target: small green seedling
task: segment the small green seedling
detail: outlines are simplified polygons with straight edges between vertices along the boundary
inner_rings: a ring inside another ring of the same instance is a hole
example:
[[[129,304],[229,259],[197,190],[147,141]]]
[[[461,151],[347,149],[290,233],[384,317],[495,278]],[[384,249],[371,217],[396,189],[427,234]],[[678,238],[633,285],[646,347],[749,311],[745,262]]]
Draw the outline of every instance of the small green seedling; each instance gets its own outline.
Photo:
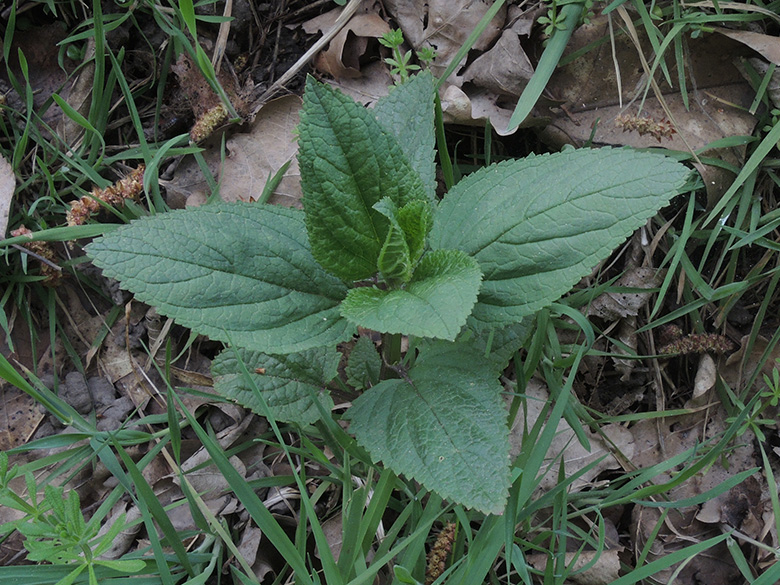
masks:
[[[398,75],[402,83],[408,80],[412,72],[418,71],[422,68],[418,65],[410,63],[412,55],[410,51],[402,53],[400,48],[404,41],[403,34],[399,28],[388,32],[378,39],[380,44],[391,49],[392,53],[392,57],[383,60],[390,66],[392,75]],[[423,47],[417,52],[417,56],[420,62],[427,65],[435,59],[436,53],[431,47]]]
[[[441,200],[437,199],[434,160],[434,78],[426,71],[397,86],[370,111],[329,86],[308,79],[299,129],[299,155],[304,211],[250,203],[217,203],[136,220],[93,242],[86,250],[96,264],[143,300],[193,330],[233,345],[212,362],[216,389],[259,413],[270,411],[278,419],[307,425],[334,407],[326,387],[337,375],[337,344],[354,338],[358,326],[385,334],[380,354],[368,340],[359,341],[347,364],[348,383],[361,392],[344,415],[355,437],[378,462],[463,505],[489,513],[501,513],[508,497],[510,470],[507,413],[498,376],[528,334],[528,317],[556,300],[686,184],[689,169],[665,156],[628,149],[571,150],[500,163],[477,171],[453,187]],[[401,336],[407,336],[412,350],[401,356]]]
[[[19,511],[22,516],[19,520],[0,525],[0,537],[16,529],[24,538],[24,545],[28,552],[27,560],[61,565],[69,565],[74,568],[54,585],[69,585],[86,570],[89,585],[98,585],[98,578],[95,571],[98,566],[128,573],[135,573],[147,567],[145,561],[138,559],[106,560],[98,558],[112,547],[117,536],[125,527],[125,515],[121,515],[104,534],[99,534],[101,518],[96,516],[87,522],[82,513],[78,496],[73,489],[65,497],[63,488],[46,484],[42,495],[38,493],[37,483],[30,472],[24,475],[29,501],[14,492],[10,484],[19,474],[17,466],[9,468],[8,454],[0,451],[0,506]]]

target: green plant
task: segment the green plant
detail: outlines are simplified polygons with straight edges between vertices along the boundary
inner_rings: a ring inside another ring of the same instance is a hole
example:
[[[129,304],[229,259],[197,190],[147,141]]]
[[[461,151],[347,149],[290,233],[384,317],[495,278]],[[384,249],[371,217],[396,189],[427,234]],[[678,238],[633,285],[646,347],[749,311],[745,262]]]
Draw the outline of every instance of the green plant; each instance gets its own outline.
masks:
[[[399,75],[402,83],[408,80],[411,72],[418,71],[422,68],[418,65],[409,63],[412,56],[411,50],[404,53],[401,52],[400,48],[404,41],[401,29],[394,29],[383,35],[378,40],[382,45],[391,49],[393,56],[384,60],[391,68],[391,75]],[[433,61],[436,55],[435,51],[429,47],[423,47],[417,54],[418,59],[424,64],[428,64]]]
[[[775,417],[767,418],[761,417],[769,407],[776,409],[780,400],[780,371],[775,367],[772,371],[772,379],[764,373],[763,377],[766,388],[759,393],[759,397],[750,410],[750,414],[742,423],[737,434],[741,435],[750,430],[755,434],[757,439],[762,443],[766,441],[766,437],[761,427],[773,427],[776,422]],[[743,412],[748,409],[744,402],[732,394],[733,399],[739,412]],[[734,416],[726,419],[727,423],[732,424],[738,417]],[[780,359],[777,359],[775,364],[780,365]]]
[[[72,584],[86,569],[90,585],[98,585],[95,567],[103,567],[134,574],[146,568],[146,562],[139,559],[103,560],[98,557],[111,547],[115,538],[125,528],[125,518],[122,514],[104,534],[99,534],[101,517],[97,515],[87,522],[82,513],[78,495],[72,490],[65,497],[63,488],[46,484],[40,500],[36,482],[30,471],[23,476],[29,498],[29,502],[12,490],[9,484],[19,475],[17,466],[9,469],[9,459],[6,453],[0,451],[0,505],[22,513],[22,519],[0,525],[0,536],[17,529],[25,538],[24,543],[30,561],[74,566],[73,570],[57,582],[57,585]]]
[[[351,432],[376,460],[452,500],[488,513],[501,513],[508,495],[510,475],[507,417],[498,376],[529,332],[528,317],[557,299],[656,210],[682,189],[690,171],[665,156],[626,149],[574,150],[501,163],[477,171],[459,183],[439,202],[435,193],[432,75],[423,73],[398,86],[370,112],[327,85],[308,79],[299,131],[299,156],[305,211],[253,204],[216,204],[144,218],[121,227],[90,244],[87,251],[103,272],[182,324],[233,346],[217,357],[212,366],[216,389],[261,413],[272,412],[277,419],[309,424],[330,411],[333,403],[325,388],[337,375],[337,343],[351,339],[359,326],[383,333],[381,355],[368,341],[360,341],[348,360],[346,384],[363,391],[346,413]],[[408,336],[410,350],[401,355],[401,336]]]

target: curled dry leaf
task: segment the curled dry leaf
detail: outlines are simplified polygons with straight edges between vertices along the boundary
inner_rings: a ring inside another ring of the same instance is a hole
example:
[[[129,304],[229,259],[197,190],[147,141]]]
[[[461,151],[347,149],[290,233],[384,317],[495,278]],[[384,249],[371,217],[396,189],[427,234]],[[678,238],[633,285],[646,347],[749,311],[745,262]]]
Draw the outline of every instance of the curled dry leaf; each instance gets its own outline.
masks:
[[[294,132],[299,120],[299,111],[302,106],[302,101],[298,96],[290,95],[269,102],[262,107],[247,133],[237,134],[228,140],[227,147],[230,153],[224,164],[220,177],[222,198],[227,201],[243,200],[248,201],[259,199],[268,180],[286,163],[291,162],[269,202],[289,207],[301,207],[302,194],[297,159],[297,143]]]
[[[780,38],[773,36],[750,31],[732,30],[719,27],[713,27],[715,31],[725,36],[749,47],[759,53],[768,61],[780,66]]]
[[[693,399],[695,400],[707,394],[714,386],[717,379],[717,367],[714,360],[710,355],[705,353],[700,359],[695,378],[693,392]]]
[[[390,28],[386,22],[375,12],[358,12],[349,21],[330,42],[327,48],[319,53],[315,59],[314,65],[319,70],[332,76],[337,79],[362,77],[360,61],[365,54],[369,44],[369,39],[376,39],[389,32]],[[306,33],[326,32],[333,27],[342,9],[338,8],[315,18],[303,24],[303,28]]]

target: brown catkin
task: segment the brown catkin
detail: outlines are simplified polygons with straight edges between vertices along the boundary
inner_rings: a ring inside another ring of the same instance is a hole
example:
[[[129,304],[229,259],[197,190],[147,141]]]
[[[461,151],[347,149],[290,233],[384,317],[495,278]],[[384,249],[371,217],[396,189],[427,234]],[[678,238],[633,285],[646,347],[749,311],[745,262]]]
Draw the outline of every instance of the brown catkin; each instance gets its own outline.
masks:
[[[104,189],[94,188],[90,195],[84,196],[71,204],[71,208],[67,215],[67,226],[83,225],[93,215],[100,211],[102,201],[111,206],[119,206],[124,205],[125,200],[137,197],[143,190],[143,179],[145,166],[141,164],[124,178]]]
[[[446,561],[452,549],[455,536],[455,523],[447,523],[440,532],[434,544],[427,555],[426,580],[426,585],[430,585],[443,573],[446,568]]]
[[[46,286],[53,287],[59,284],[64,275],[61,270],[55,267],[57,264],[57,254],[52,246],[51,242],[37,241],[22,244],[28,250],[47,261],[40,261],[40,273],[46,278],[41,282]],[[25,236],[29,236],[33,233],[27,228],[23,226],[11,231],[12,237]]]

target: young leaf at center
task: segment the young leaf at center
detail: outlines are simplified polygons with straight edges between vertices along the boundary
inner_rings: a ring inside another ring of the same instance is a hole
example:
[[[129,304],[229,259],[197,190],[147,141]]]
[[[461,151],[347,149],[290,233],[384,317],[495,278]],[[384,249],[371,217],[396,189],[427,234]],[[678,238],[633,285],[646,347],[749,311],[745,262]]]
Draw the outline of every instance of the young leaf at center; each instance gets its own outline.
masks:
[[[385,333],[396,333],[453,340],[465,323],[476,301],[481,279],[480,267],[474,259],[457,250],[438,250],[424,255],[412,279],[404,288],[387,290],[374,287],[361,287],[350,290],[341,307],[342,315],[360,326]]]

